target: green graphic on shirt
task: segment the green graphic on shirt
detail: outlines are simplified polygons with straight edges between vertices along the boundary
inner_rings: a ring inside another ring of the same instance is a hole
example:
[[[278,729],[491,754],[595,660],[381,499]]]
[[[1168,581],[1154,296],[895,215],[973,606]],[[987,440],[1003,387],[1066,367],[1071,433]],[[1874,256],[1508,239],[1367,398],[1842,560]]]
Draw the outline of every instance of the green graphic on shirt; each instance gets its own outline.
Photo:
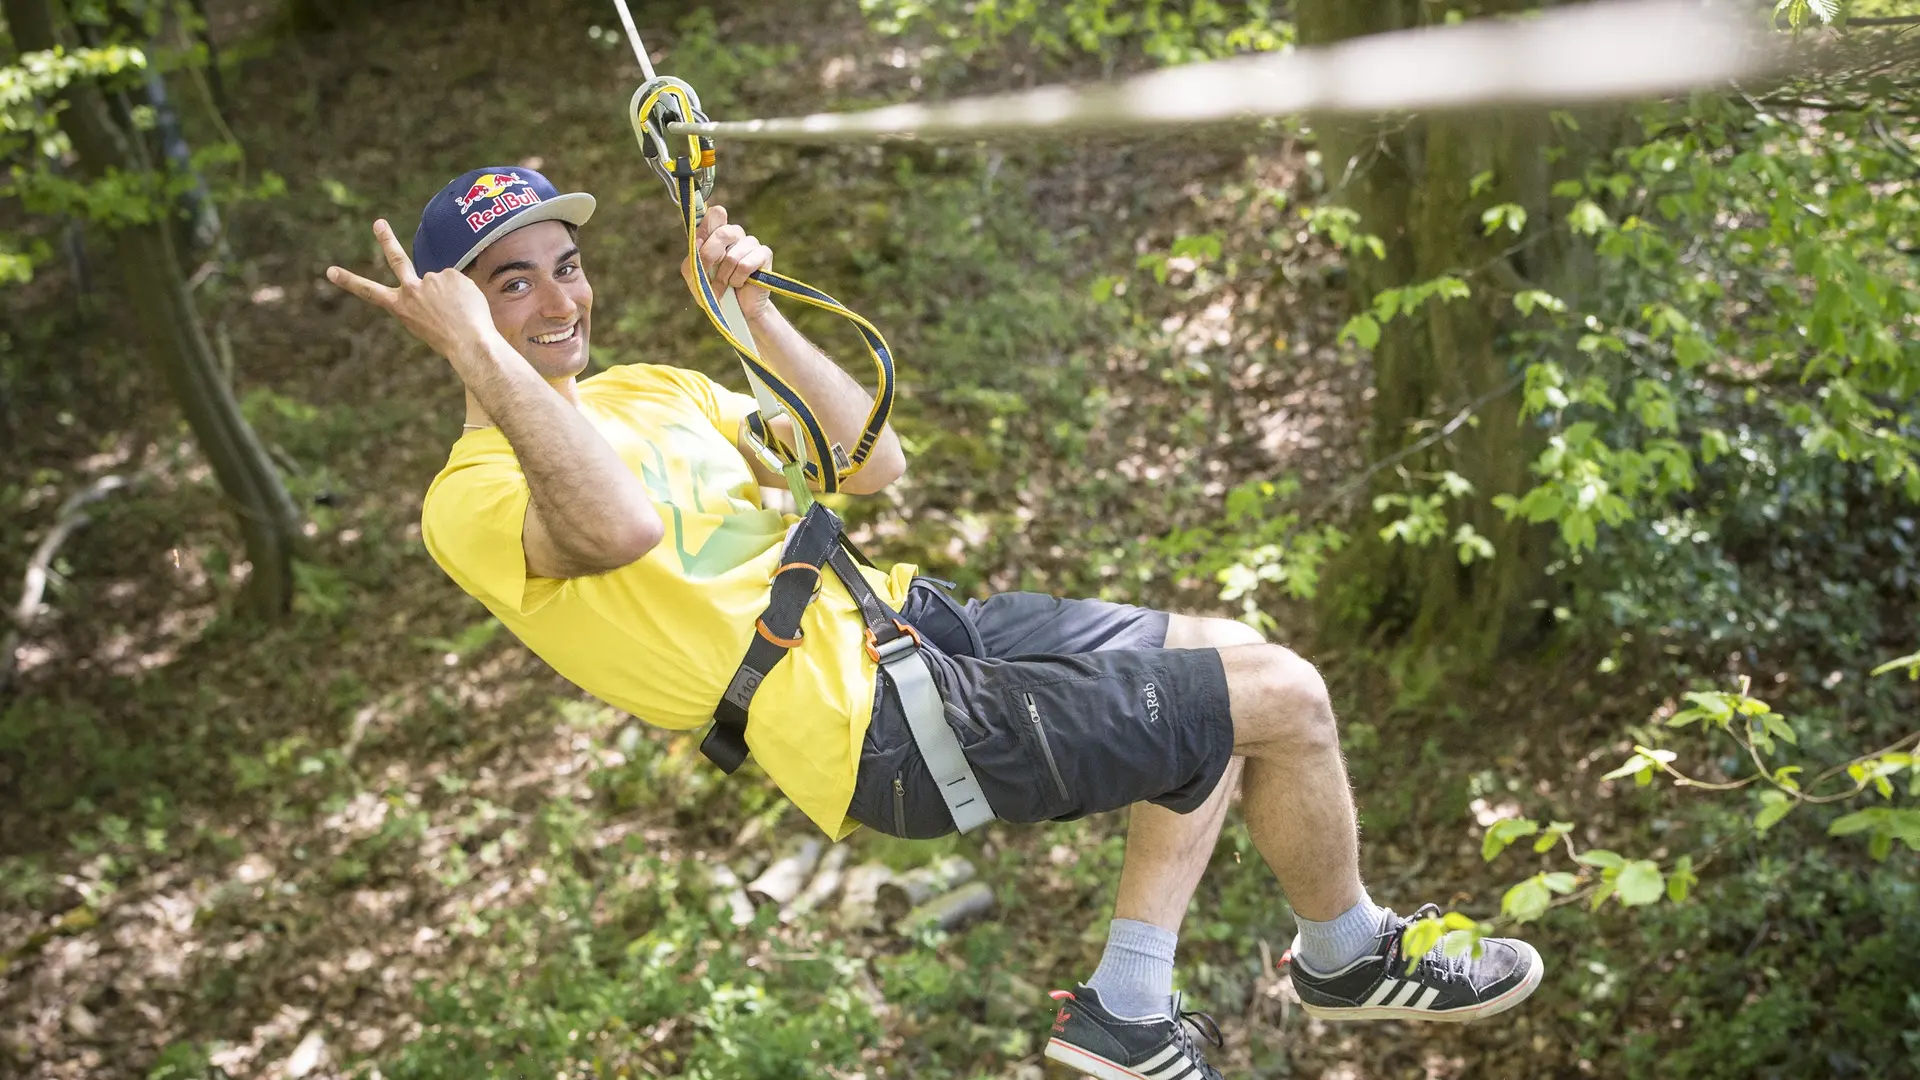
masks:
[[[700,431],[672,423],[660,430],[671,456],[651,439],[645,443],[653,462],[641,466],[641,479],[655,501],[669,508],[674,546],[685,578],[698,581],[711,580],[761,555],[785,533],[779,512],[758,507],[732,493],[753,484],[753,476],[731,446],[723,459],[712,452],[710,439]],[[718,520],[697,551],[688,549],[683,507]],[[709,508],[706,496],[712,495],[724,505]]]

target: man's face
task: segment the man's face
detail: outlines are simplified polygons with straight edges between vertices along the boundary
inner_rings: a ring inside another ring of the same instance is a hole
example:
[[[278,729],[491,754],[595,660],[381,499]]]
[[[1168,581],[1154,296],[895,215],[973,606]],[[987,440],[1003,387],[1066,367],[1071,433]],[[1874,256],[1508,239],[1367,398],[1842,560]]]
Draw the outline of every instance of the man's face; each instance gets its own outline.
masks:
[[[516,230],[483,250],[467,271],[487,297],[496,328],[544,379],[555,382],[577,375],[587,367],[592,291],[582,267],[579,249],[562,222],[545,220]]]

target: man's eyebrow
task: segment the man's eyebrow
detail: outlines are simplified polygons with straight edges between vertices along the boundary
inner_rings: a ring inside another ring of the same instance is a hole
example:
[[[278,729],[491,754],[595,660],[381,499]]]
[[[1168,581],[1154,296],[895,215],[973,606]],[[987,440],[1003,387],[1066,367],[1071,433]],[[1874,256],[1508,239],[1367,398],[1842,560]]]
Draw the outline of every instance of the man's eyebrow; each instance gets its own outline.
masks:
[[[501,264],[489,274],[488,281],[490,283],[504,273],[520,271],[539,271],[538,265],[530,261],[518,260]],[[563,252],[555,261],[556,266],[563,265],[579,256],[581,250],[577,245]]]
[[[501,264],[492,271],[488,278],[489,283],[504,273],[519,271],[538,271],[537,265],[530,261],[520,260]]]

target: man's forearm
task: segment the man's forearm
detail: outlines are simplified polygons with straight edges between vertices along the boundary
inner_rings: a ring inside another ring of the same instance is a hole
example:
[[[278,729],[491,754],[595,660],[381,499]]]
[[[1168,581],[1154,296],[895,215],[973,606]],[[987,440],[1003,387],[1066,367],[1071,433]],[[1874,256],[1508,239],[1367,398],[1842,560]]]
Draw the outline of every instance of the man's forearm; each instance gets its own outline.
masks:
[[[850,455],[855,450],[874,402],[871,394],[802,335],[768,302],[747,319],[763,362],[793,386],[810,405],[830,438],[843,446]],[[904,472],[904,455],[890,426],[883,432],[862,472],[856,477],[850,490],[875,490]]]
[[[551,387],[498,335],[451,361],[462,380],[506,436],[527,479],[536,512],[557,545],[586,558],[611,552],[642,553],[656,544],[664,527],[642,483],[583,414]]]

